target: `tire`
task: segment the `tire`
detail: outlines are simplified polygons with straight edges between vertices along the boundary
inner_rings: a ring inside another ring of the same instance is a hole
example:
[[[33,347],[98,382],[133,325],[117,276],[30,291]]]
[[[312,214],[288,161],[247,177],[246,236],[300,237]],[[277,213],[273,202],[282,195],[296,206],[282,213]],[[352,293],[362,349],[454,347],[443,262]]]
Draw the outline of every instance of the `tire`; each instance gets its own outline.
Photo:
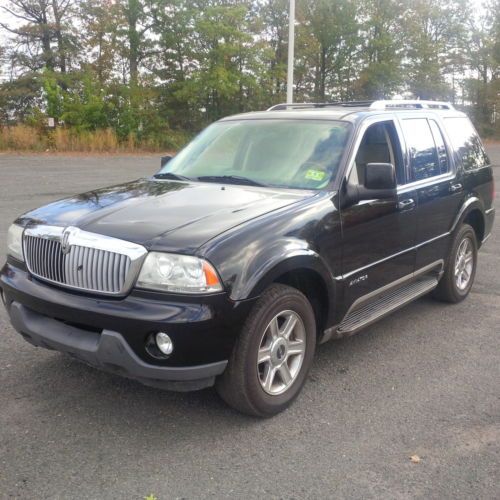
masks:
[[[230,357],[227,368],[217,381],[216,388],[219,394],[226,403],[240,412],[253,416],[270,417],[282,411],[289,406],[299,393],[305,381],[313,359],[316,343],[316,322],[312,306],[304,295],[296,289],[285,285],[275,284],[265,290],[252,309],[244,324]],[[258,364],[258,355],[262,361]],[[287,331],[289,336],[287,341],[286,335]],[[294,324],[293,329],[289,327]]]
[[[463,224],[456,233],[453,240],[443,276],[434,292],[434,297],[442,301],[452,303],[457,303],[465,299],[471,290],[474,281],[477,265],[477,255],[478,249],[477,240],[475,232],[471,226],[467,224]],[[465,247],[468,256],[469,255],[471,267],[464,263],[469,259],[461,260],[460,255],[463,251]],[[458,279],[457,273],[463,277],[468,275],[466,282]],[[458,266],[466,271],[465,273],[456,270]]]

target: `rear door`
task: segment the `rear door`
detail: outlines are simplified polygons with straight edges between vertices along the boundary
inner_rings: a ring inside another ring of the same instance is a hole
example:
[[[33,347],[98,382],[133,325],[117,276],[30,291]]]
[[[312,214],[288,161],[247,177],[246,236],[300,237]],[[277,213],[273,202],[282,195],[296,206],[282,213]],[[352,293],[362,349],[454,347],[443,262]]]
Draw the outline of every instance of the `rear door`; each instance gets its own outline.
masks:
[[[422,116],[402,116],[400,121],[407,146],[407,159],[409,184],[405,188],[417,193],[417,219],[416,244],[417,248],[415,270],[420,269],[444,259],[447,252],[449,240],[449,233],[459,209],[464,199],[464,191],[463,180],[456,170],[451,147],[449,145],[439,118],[431,114]]]
[[[345,302],[347,306],[362,296],[375,291],[413,273],[415,258],[416,216],[416,192],[411,189],[406,189],[391,199],[364,200],[341,209],[342,232],[342,277],[344,284]],[[403,187],[406,183],[406,173],[404,161],[404,146],[401,142],[401,134],[396,120],[390,114],[366,120],[363,125],[349,165],[345,181],[354,184],[363,185],[368,163],[394,163],[396,170],[398,184]]]

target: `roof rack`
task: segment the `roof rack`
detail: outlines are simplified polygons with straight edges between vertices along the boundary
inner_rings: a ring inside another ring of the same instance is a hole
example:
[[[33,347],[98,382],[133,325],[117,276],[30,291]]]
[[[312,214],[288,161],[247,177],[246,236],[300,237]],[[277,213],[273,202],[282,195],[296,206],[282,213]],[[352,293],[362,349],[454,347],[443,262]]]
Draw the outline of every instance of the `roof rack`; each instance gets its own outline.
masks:
[[[441,101],[419,100],[378,100],[371,103],[370,108],[372,110],[397,109],[431,109],[452,110],[456,108],[450,103]]]
[[[373,110],[398,109],[423,109],[446,110],[455,110],[454,106],[450,102],[422,100],[377,100],[375,101],[337,101],[326,103],[283,103],[277,104],[266,110],[270,111],[312,109],[317,109],[331,107],[364,107]]]
[[[292,109],[304,109],[334,107],[367,107],[371,105],[374,101],[332,101],[334,102],[322,103],[283,103],[277,104],[267,109],[267,111],[274,111]]]

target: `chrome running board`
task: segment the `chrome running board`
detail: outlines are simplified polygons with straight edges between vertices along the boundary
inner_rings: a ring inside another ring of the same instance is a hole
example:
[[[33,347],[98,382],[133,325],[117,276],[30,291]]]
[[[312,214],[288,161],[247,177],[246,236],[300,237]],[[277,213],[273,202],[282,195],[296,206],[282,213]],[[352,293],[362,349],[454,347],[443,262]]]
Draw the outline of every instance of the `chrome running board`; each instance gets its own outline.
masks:
[[[330,333],[330,338],[339,338],[352,335],[356,333],[363,328],[369,325],[431,291],[438,285],[439,275],[426,275],[420,277],[416,280],[396,288],[392,288],[378,295],[371,300],[363,303],[349,311],[345,318],[337,327],[333,327],[331,332],[325,332],[325,334]]]

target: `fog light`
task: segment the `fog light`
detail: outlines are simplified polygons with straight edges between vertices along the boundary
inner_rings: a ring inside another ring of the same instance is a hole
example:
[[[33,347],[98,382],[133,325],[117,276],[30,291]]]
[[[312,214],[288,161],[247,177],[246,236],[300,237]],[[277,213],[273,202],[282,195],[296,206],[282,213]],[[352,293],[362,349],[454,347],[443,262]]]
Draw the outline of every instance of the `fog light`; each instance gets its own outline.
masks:
[[[163,332],[158,332],[155,337],[156,343],[158,348],[162,353],[166,355],[170,355],[173,351],[173,343],[169,335]]]

